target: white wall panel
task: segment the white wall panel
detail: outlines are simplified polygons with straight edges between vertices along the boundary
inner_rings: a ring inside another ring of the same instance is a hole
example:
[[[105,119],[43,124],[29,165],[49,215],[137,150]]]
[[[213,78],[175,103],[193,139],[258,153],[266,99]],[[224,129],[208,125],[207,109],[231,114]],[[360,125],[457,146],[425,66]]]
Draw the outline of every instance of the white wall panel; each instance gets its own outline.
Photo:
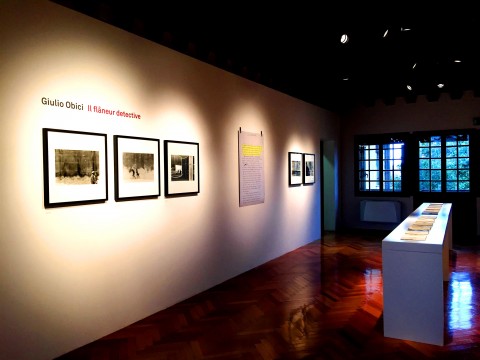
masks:
[[[337,139],[338,119],[329,112],[216,68],[48,1],[2,1],[0,8],[0,155],[2,174],[0,178],[0,294],[1,320],[0,357],[9,359],[48,359],[64,353],[174,304],[212,286],[310,242],[320,238],[320,180],[313,186],[288,188],[287,151],[318,153],[321,139]],[[46,127],[108,134],[108,201],[101,204],[45,209],[43,199],[42,130]],[[113,134],[161,139],[162,194],[158,199],[121,202],[114,201]],[[163,162],[163,139],[199,142],[200,153],[200,193],[196,196],[169,198],[164,197]],[[238,204],[238,145],[237,132],[240,127],[246,131],[263,132],[265,139],[265,204],[240,208]],[[86,105],[137,113],[141,120],[89,112]],[[83,110],[74,110],[41,104],[42,97],[83,104]],[[317,160],[317,180],[320,174]]]

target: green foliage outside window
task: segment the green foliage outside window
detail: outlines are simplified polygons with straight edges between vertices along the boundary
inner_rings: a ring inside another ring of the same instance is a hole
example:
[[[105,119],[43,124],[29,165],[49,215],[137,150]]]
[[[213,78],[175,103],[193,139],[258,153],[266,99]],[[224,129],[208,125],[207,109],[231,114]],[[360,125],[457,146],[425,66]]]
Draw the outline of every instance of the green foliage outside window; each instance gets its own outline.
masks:
[[[443,186],[446,192],[461,192],[470,191],[469,135],[432,136],[428,139],[421,139],[418,144],[419,166],[419,191],[424,192],[441,192]],[[441,178],[444,173],[445,179]]]

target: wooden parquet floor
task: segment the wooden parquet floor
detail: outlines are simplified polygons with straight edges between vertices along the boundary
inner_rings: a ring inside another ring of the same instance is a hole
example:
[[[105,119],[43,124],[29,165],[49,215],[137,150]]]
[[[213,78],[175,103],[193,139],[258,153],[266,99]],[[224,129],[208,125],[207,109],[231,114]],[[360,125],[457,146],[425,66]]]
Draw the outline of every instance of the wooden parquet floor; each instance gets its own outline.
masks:
[[[446,346],[438,346],[383,337],[383,314],[381,241],[386,234],[326,234],[323,239],[306,245],[168,308],[62,356],[56,360],[94,360],[115,359],[162,360],[213,359],[217,360],[316,359],[348,360],[385,359],[393,360],[408,359],[480,359],[480,318],[477,302],[480,296],[480,251],[478,247],[456,248],[451,253],[451,279],[445,286]]]

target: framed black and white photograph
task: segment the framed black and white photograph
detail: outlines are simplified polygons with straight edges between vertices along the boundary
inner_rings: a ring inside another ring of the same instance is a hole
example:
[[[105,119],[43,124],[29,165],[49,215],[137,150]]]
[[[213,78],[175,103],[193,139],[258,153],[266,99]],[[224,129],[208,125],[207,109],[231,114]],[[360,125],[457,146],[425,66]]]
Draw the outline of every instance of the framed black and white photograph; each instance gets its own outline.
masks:
[[[114,135],[114,157],[115,179],[115,201],[137,200],[153,198],[160,196],[160,162],[159,158],[160,150],[160,143],[159,139],[117,135]]]
[[[288,159],[289,185],[301,185],[303,182],[303,154],[296,152],[288,152]]]
[[[44,194],[44,206],[47,208],[88,204],[105,202],[108,198],[107,183],[107,138],[106,134],[43,128]]]
[[[315,154],[310,154],[306,153],[304,154],[303,155],[303,184],[311,184],[315,183]]]
[[[166,140],[164,143],[164,154],[165,196],[197,194],[200,191],[199,184],[199,143],[189,142]]]

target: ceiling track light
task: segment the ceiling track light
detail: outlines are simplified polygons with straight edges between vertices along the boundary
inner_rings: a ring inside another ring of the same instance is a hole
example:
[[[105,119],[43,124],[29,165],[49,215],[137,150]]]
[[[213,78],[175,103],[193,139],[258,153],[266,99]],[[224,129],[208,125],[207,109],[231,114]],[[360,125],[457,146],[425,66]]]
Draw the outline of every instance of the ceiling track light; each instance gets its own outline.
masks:
[[[343,34],[342,36],[341,34],[340,42],[343,44],[345,44],[349,42],[349,36],[347,34]]]

